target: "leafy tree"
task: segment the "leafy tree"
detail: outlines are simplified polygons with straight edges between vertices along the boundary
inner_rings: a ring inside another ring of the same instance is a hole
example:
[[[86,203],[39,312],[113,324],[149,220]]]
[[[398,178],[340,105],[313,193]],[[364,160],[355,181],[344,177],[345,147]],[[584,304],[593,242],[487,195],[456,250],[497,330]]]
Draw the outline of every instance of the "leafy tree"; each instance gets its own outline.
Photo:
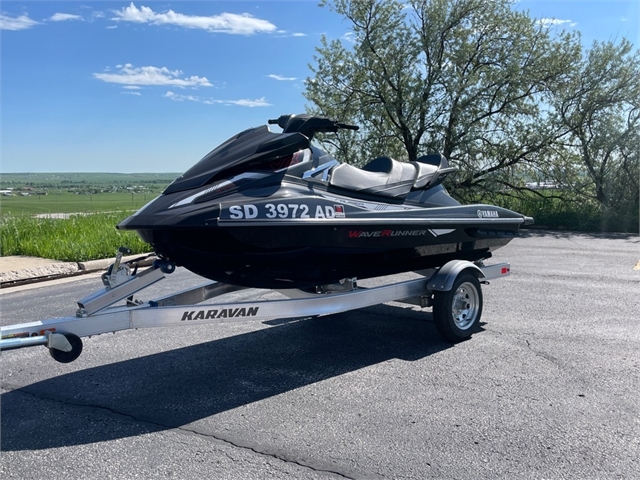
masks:
[[[638,215],[640,128],[640,51],[634,51],[631,43],[624,39],[617,44],[610,42],[596,42],[572,71],[567,82],[555,92],[555,102],[559,122],[569,130],[566,145],[568,152],[579,155],[585,175],[592,183],[594,196],[607,211]]]
[[[567,125],[551,121],[550,103],[552,91],[570,81],[573,64],[580,58],[579,35],[563,32],[554,36],[544,25],[529,17],[528,13],[514,10],[510,0],[415,0],[406,5],[393,0],[323,0],[322,5],[327,6],[350,22],[353,34],[349,40],[329,40],[323,36],[312,69],[314,76],[306,81],[306,96],[314,105],[311,110],[362,125],[360,133],[325,140],[330,148],[347,161],[358,164],[383,153],[401,159],[414,160],[423,154],[438,151],[454,161],[461,170],[449,187],[460,197],[477,190],[492,190],[501,185],[515,190],[524,188],[524,175],[551,168],[557,141],[567,133]]]

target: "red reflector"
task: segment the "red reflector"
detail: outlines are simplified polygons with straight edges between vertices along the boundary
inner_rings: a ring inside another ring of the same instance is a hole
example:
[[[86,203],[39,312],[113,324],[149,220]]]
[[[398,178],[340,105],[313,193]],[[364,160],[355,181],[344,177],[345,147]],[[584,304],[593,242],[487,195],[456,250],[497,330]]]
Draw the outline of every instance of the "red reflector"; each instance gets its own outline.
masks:
[[[510,269],[507,267],[503,267],[501,270],[501,274],[503,274],[504,275],[509,273]]]

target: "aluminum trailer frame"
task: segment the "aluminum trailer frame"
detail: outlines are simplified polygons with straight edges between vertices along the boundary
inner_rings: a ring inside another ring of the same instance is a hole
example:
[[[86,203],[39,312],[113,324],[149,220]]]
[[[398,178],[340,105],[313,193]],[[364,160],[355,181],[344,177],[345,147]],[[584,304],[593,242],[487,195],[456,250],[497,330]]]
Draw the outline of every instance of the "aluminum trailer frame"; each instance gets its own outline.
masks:
[[[46,346],[55,360],[65,363],[75,360],[81,353],[83,346],[80,338],[106,333],[132,329],[201,324],[214,324],[252,320],[261,321],[282,318],[314,317],[344,312],[393,301],[426,307],[433,306],[437,327],[439,322],[451,323],[451,316],[460,330],[459,335],[451,335],[438,329],[449,341],[461,341],[471,336],[469,320],[473,313],[473,322],[476,326],[481,313],[482,301],[479,284],[510,275],[510,264],[504,263],[488,266],[455,259],[440,268],[420,272],[421,278],[368,288],[358,286],[355,279],[348,279],[339,284],[316,287],[315,292],[304,290],[276,290],[289,298],[268,300],[203,303],[229,293],[246,288],[217,282],[211,282],[173,294],[145,302],[133,299],[134,294],[164,278],[175,270],[175,265],[160,261],[138,274],[133,274],[128,266],[120,263],[121,251],[115,262],[102,277],[105,288],[78,301],[78,309],[75,315],[1,327],[0,351],[39,345]],[[435,310],[442,302],[438,298],[448,300],[447,308]],[[126,305],[113,305],[126,299]]]

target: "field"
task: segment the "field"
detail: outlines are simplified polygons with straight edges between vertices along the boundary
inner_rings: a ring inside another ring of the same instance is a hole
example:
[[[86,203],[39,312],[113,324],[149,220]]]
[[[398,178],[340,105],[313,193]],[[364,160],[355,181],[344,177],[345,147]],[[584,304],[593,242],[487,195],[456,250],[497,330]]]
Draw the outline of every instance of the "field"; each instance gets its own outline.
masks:
[[[155,185],[161,187],[165,186],[180,174],[174,173],[133,173],[129,174],[117,173],[81,173],[57,173],[3,173],[0,178],[0,189],[27,187],[36,187],[44,189],[51,188],[104,186],[120,186],[143,185],[149,187]]]
[[[57,213],[98,212],[126,210],[136,210],[158,195],[179,174],[173,173],[147,173],[127,174],[105,173],[10,173],[0,176],[0,190],[12,193],[0,197],[0,214],[14,216]]]
[[[140,240],[134,232],[122,232],[115,229],[115,225],[154,198],[178,175],[173,173],[157,174],[72,173],[50,173],[22,174],[2,174],[0,187],[5,193],[0,198],[0,243],[2,255],[25,255],[42,257],[65,261],[83,261],[92,259],[113,257],[118,247],[127,246],[135,253],[149,252],[152,248]],[[45,218],[56,214],[78,214],[57,218]]]
[[[22,216],[29,216],[37,214],[76,213],[92,213],[112,211],[136,210],[143,206],[149,201],[157,196],[157,194],[147,193],[129,193],[119,192],[95,194],[77,194],[62,192],[56,192],[43,195],[0,197],[0,211],[1,215]]]

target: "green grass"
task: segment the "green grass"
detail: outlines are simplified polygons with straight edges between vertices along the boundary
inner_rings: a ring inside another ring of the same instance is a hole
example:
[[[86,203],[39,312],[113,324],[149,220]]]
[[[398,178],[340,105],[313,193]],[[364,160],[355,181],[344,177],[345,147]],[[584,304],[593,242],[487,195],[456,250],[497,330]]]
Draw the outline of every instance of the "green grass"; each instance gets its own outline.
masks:
[[[89,213],[111,211],[121,211],[127,209],[136,210],[143,206],[159,194],[145,193],[127,193],[123,192],[92,194],[78,194],[63,192],[58,192],[45,195],[17,196],[0,196],[0,214],[5,215],[10,215],[14,216],[47,213],[76,213],[85,212]]]
[[[18,217],[1,217],[0,222],[0,244],[3,256],[16,255],[25,255],[73,262],[114,257],[119,246],[131,247],[133,254],[151,251],[151,247],[140,239],[135,232],[117,230],[114,226],[133,212],[121,212],[114,213],[102,213],[90,215],[75,215],[67,219],[37,219],[24,216]]]
[[[13,189],[14,196],[0,196],[0,254],[5,256],[12,255],[27,255],[66,261],[83,261],[102,258],[113,258],[119,246],[127,246],[136,254],[150,251],[151,247],[140,240],[135,232],[116,231],[115,225],[159,195],[178,174],[172,173],[144,173],[134,174],[100,173],[4,173],[0,177],[0,187]],[[53,214],[57,213],[85,213],[90,215],[75,215],[68,219],[32,218],[38,214]],[[28,191],[31,195],[23,196]]]

